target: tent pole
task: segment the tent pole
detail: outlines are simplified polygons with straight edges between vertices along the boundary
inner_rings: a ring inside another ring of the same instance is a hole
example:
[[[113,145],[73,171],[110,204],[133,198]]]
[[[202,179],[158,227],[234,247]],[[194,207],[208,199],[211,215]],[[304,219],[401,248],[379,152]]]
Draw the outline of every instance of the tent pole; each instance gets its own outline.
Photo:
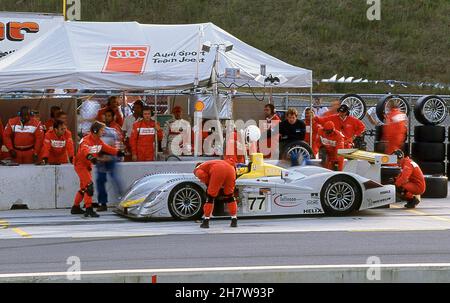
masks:
[[[311,114],[309,118],[310,120],[310,138],[309,143],[312,150],[313,142],[313,121],[312,116]],[[313,112],[313,106],[312,108],[313,98],[313,84],[312,71],[311,73],[311,77],[310,94],[310,112]]]
[[[157,106],[157,91],[155,88],[154,93],[154,103],[155,109],[154,113],[155,125],[156,126],[157,120],[158,115]],[[157,161],[158,149],[158,132],[157,130],[155,134],[155,147],[154,160]],[[156,127],[155,126],[155,131],[156,129]]]
[[[63,0],[63,11],[64,21],[67,21],[67,0]]]

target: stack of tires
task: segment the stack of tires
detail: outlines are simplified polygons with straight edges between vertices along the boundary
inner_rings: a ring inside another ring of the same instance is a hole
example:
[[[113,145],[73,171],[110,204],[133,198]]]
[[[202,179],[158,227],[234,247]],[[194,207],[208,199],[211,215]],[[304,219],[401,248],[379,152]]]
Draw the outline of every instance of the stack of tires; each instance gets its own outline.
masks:
[[[410,105],[406,99],[398,95],[387,95],[379,100],[376,106],[376,113],[379,120],[383,122],[385,121],[385,116],[388,112],[387,106],[391,101],[396,103],[402,112],[409,116],[410,112]],[[385,153],[387,142],[383,141],[383,137],[382,133],[383,127],[382,125],[380,126],[376,126],[375,133],[374,152]],[[409,145],[405,142],[403,148],[403,152],[407,155],[409,155]]]
[[[445,160],[446,156],[445,141],[445,127],[439,125],[447,118],[447,108],[446,103],[442,98],[435,96],[425,96],[417,99],[414,109],[414,114],[417,121],[423,125],[414,126],[414,142],[412,145],[412,158],[420,167],[425,176],[427,190],[421,197],[428,198],[446,198],[448,193],[448,179],[445,175]]]

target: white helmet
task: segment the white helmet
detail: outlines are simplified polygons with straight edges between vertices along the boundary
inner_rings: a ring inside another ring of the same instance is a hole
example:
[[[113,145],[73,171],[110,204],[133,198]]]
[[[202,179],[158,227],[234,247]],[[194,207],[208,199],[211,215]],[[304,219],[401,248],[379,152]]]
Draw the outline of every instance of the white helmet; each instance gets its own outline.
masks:
[[[245,130],[245,142],[248,143],[246,144],[255,142],[259,140],[261,136],[261,132],[259,128],[255,125],[249,125]]]

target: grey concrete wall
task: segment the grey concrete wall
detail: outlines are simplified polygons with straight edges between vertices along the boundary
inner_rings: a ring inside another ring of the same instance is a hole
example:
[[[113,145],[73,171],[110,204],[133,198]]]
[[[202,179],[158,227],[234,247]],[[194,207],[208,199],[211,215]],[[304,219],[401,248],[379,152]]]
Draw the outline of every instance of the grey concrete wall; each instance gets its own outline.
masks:
[[[26,204],[31,209],[69,208],[73,203],[74,196],[79,187],[79,181],[72,165],[67,164],[58,166],[45,166],[25,165],[10,167],[0,166],[0,210],[7,210],[11,208],[12,204],[19,202]],[[124,190],[129,186],[137,179],[149,173],[162,172],[177,172],[184,173],[193,171],[196,161],[168,162],[136,163],[118,163],[118,174],[122,182]],[[107,182],[107,187],[109,202],[113,205],[118,202],[116,192],[111,182]],[[94,184],[95,182],[95,168],[93,172]],[[94,195],[94,202],[98,199]]]

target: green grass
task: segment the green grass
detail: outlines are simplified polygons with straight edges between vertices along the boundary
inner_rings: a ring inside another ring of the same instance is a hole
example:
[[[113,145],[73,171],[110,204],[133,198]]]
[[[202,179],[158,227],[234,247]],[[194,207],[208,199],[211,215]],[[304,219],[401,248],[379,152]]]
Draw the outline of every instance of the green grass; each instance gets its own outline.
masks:
[[[366,17],[368,6],[365,0],[187,0],[132,0],[128,1],[116,0],[82,0],[82,21],[137,21],[143,23],[166,24],[212,22],[244,41],[291,64],[312,69],[316,79],[327,78],[337,73],[348,76],[366,77],[370,79],[393,79],[409,81],[424,81],[450,83],[450,0],[381,0],[381,21],[368,21]],[[0,10],[19,11],[62,12],[62,0],[0,0]],[[321,85],[314,90],[333,91],[347,91],[362,90],[360,86]],[[386,87],[369,87],[365,90],[385,92]],[[450,93],[446,90],[437,93]]]

